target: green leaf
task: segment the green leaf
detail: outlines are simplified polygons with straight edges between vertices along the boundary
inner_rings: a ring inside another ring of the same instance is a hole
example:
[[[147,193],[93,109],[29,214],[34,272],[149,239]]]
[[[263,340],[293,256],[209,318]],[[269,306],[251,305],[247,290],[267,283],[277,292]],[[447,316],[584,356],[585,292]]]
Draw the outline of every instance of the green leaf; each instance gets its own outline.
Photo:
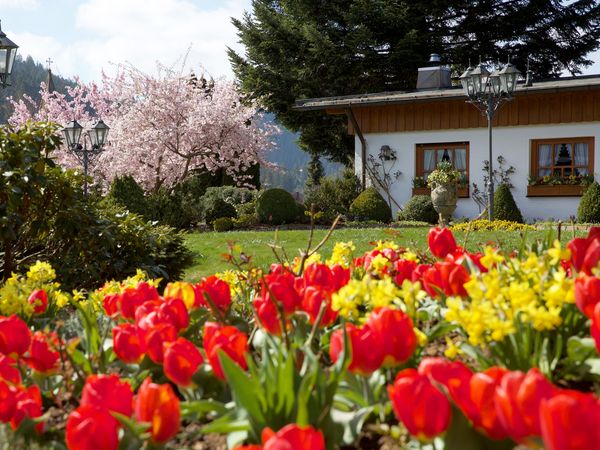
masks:
[[[476,431],[458,408],[452,407],[452,417],[449,429],[447,431],[444,439],[445,443],[444,450],[512,450],[516,444],[509,440],[496,441],[488,439],[480,433]]]
[[[224,352],[220,351],[219,356],[223,370],[237,405],[247,411],[251,421],[259,423],[265,423],[265,418],[258,399],[255,390],[260,390],[260,386],[257,386],[256,379],[250,377],[234,362]]]
[[[366,407],[353,412],[345,412],[333,409],[331,414],[334,421],[342,425],[343,429],[343,442],[348,445],[353,444],[361,432],[364,424],[366,420],[373,411],[373,406]]]
[[[225,415],[228,411],[227,407],[222,403],[217,401],[211,400],[196,400],[194,401],[182,402],[180,406],[182,416],[185,417],[199,415],[205,415],[209,413],[215,413],[220,416]]]
[[[583,338],[575,336],[570,336],[567,342],[567,357],[570,362],[575,363],[580,363],[584,362],[591,356],[596,354],[596,349],[595,344],[593,338]]]

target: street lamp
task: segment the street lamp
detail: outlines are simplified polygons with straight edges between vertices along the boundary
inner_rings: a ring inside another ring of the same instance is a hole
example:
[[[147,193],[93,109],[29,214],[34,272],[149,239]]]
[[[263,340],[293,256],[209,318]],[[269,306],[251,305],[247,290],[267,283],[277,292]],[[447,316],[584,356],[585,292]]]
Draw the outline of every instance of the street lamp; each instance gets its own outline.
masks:
[[[69,149],[78,159],[83,164],[84,172],[84,194],[87,198],[88,192],[88,168],[90,161],[100,154],[103,150],[106,140],[108,134],[109,128],[102,120],[98,120],[96,124],[89,130],[84,132],[83,128],[75,119],[64,127],[62,131],[65,137],[66,142]],[[90,140],[90,147],[87,146],[86,137]],[[83,145],[79,143],[83,132]]]
[[[8,38],[2,30],[0,25],[0,87],[4,87],[8,86],[8,79],[12,71],[13,66],[18,46]]]
[[[492,138],[492,123],[495,112],[504,102],[512,99],[512,94],[515,88],[520,73],[516,67],[509,62],[500,70],[496,70],[490,73],[484,65],[480,62],[476,68],[470,67],[461,75],[460,80],[465,94],[468,98],[467,102],[476,106],[483,114],[487,118],[488,126],[489,160],[489,179],[487,188],[488,198],[488,217],[490,221],[493,220],[493,200],[494,192]]]

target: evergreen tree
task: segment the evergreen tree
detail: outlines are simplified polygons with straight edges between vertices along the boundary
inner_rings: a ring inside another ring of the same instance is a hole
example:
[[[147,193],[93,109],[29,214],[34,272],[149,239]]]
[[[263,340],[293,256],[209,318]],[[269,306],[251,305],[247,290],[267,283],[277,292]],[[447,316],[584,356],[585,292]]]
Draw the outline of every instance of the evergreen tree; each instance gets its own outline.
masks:
[[[307,168],[307,179],[306,183],[307,187],[311,187],[318,186],[325,173],[324,168],[317,154],[313,154]]]
[[[600,35],[600,5],[594,0],[561,1],[553,0],[459,0],[451,2],[438,0],[417,1],[381,0],[254,0],[252,11],[240,19],[232,19],[245,50],[244,54],[228,51],[233,68],[242,88],[251,98],[255,98],[287,128],[302,133],[298,143],[305,149],[346,163],[354,141],[347,135],[347,120],[344,115],[332,116],[320,112],[297,112],[292,109],[295,99],[411,89],[416,85],[417,68],[425,64],[431,52],[441,53],[445,61],[453,63],[457,72],[463,69],[469,59],[473,61],[480,56],[488,61],[506,60],[510,54],[513,63],[524,73],[529,56],[534,78],[558,77],[565,70],[575,74],[592,62],[584,56],[598,48]]]

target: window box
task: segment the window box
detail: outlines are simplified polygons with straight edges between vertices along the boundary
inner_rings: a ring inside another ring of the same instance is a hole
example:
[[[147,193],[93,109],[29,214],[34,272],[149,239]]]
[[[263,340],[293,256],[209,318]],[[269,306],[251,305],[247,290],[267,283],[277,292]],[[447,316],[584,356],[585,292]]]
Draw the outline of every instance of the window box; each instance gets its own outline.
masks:
[[[428,187],[413,187],[412,190],[412,196],[421,195],[430,195],[432,190]],[[467,186],[463,187],[459,187],[457,191],[458,197],[461,198],[469,198],[469,188],[470,187]]]
[[[574,197],[581,196],[585,190],[585,186],[581,185],[528,185],[527,190],[527,197]]]

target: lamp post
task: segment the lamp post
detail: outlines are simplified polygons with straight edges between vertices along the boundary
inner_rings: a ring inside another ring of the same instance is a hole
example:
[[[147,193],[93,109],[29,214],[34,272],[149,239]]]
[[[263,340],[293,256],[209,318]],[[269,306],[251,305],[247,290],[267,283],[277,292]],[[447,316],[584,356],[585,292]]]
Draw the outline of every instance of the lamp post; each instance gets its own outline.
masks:
[[[14,42],[7,38],[6,34],[2,31],[0,25],[0,87],[4,88],[9,85],[8,83],[8,79],[11,74],[18,47]]]
[[[487,119],[488,125],[489,163],[489,179],[487,188],[488,200],[488,217],[490,221],[493,220],[493,202],[494,190],[493,167],[492,132],[492,124],[494,115],[497,110],[504,102],[512,99],[512,94],[515,88],[520,73],[516,67],[509,62],[500,70],[496,70],[490,73],[484,65],[480,62],[476,68],[469,67],[461,76],[460,80],[465,94],[468,98],[467,102],[476,106]]]
[[[88,168],[90,161],[101,153],[106,142],[109,128],[102,120],[98,120],[96,124],[89,130],[84,132],[83,128],[75,119],[64,127],[62,131],[65,137],[66,142],[69,149],[78,159],[83,164],[84,174],[84,194],[87,198],[88,192]],[[79,141],[83,132],[83,146]],[[89,149],[86,140],[87,136],[90,144]]]

